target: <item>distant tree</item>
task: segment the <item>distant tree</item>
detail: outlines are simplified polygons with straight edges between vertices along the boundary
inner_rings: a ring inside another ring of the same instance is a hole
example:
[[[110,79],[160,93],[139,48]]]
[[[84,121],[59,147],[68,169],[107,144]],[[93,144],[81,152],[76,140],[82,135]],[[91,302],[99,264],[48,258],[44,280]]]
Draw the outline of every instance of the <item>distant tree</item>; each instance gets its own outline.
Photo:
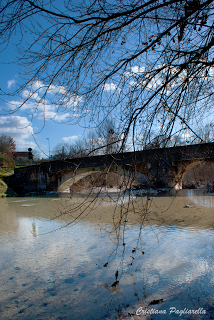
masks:
[[[214,123],[208,123],[210,124],[206,124],[202,129],[201,127],[198,131],[198,135],[203,138],[203,142],[209,143],[207,142],[213,142],[214,140]],[[201,143],[202,141],[200,141],[200,140],[196,138],[195,141],[195,143]]]
[[[122,139],[118,129],[116,126],[115,121],[111,119],[107,118],[97,129],[96,132],[96,136],[95,140],[97,144],[97,146],[101,147],[100,152],[100,153],[105,154],[111,154],[119,152],[120,147],[120,143]]]
[[[13,154],[16,150],[16,145],[12,137],[8,136],[3,134],[3,135],[0,136],[0,152],[3,153],[7,154],[10,157],[12,157]]]
[[[170,140],[170,146],[174,147],[179,146],[183,145],[182,144],[182,140],[180,136],[176,134],[172,136]]]
[[[87,149],[86,153],[88,154],[86,155],[92,156],[99,155],[103,154],[103,151],[101,147],[100,149],[101,143],[101,142],[97,134],[94,130],[92,130],[88,133],[87,137],[85,141],[85,145]]]
[[[147,150],[148,149],[156,149],[160,148],[169,147],[171,146],[171,142],[169,138],[165,135],[159,135],[152,137],[152,138],[148,144],[144,145],[143,149]]]
[[[121,135],[117,132],[118,130],[113,120],[106,119],[97,129],[89,132],[87,138],[80,138],[76,140],[73,144],[64,143],[60,143],[54,148],[53,153],[53,159],[59,159],[74,158],[108,154],[116,153],[120,150]]]
[[[33,163],[40,163],[41,161],[41,156],[39,152],[37,150],[33,149],[32,151],[33,157]],[[32,160],[30,163],[32,164]]]
[[[69,150],[68,152],[69,145],[64,143],[59,143],[59,145],[58,143],[54,149],[53,149],[52,153],[53,155],[52,154],[53,159],[64,159],[69,157]]]
[[[70,158],[79,158],[87,156],[89,152],[89,146],[87,140],[84,138],[78,138],[74,143],[69,146],[67,146],[67,157]]]
[[[57,144],[55,148],[53,150],[52,154],[53,159],[64,160],[64,159],[73,158],[83,157],[87,156],[90,151],[89,144],[90,143],[87,143],[86,139],[82,138],[84,139],[79,139],[72,144],[65,143],[61,143]]]

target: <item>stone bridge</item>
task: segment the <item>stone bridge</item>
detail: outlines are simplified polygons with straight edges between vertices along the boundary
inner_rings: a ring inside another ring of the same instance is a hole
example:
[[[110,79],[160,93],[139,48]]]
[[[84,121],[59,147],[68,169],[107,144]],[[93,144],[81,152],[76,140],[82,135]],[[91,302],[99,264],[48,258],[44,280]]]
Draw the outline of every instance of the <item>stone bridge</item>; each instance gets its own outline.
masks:
[[[214,143],[201,144],[186,146],[167,148],[156,149],[122,153],[110,155],[105,155],[72,159],[50,161],[39,164],[21,168],[17,168],[14,173],[9,182],[9,186],[13,188],[18,194],[24,194],[28,192],[54,191],[61,191],[66,189],[70,190],[71,185],[93,172],[102,172],[106,173],[110,171],[114,171],[121,175],[127,176],[133,178],[138,181],[141,185],[145,184],[150,187],[167,187],[179,189],[182,188],[182,179],[186,172],[192,167],[204,161],[214,161]]]

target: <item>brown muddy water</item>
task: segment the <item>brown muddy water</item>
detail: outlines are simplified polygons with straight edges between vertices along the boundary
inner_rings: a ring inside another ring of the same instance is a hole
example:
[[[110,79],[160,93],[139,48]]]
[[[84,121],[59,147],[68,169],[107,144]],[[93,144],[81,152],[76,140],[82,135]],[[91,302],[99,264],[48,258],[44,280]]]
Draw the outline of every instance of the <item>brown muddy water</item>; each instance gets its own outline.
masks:
[[[70,198],[12,198],[0,199],[0,319],[78,319],[82,320],[93,319],[213,319],[214,315],[214,241],[214,197],[201,191],[197,193],[191,190],[172,196],[147,196],[134,198],[110,196],[103,199],[76,195]]]

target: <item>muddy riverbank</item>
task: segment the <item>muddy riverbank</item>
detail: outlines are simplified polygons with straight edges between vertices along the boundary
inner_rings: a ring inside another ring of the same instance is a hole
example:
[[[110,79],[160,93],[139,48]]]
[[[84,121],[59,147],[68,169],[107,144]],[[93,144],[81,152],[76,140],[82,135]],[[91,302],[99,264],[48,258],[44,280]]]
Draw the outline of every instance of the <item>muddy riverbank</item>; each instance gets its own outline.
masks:
[[[36,215],[41,218],[64,221],[65,224],[79,221],[84,221],[114,224],[120,222],[129,224],[158,225],[194,226],[198,228],[214,228],[214,216],[212,207],[208,208],[195,204],[192,198],[185,196],[184,190],[180,190],[175,196],[152,196],[134,197],[122,194],[114,195],[109,194],[104,197],[96,197],[95,195],[73,194],[73,196],[65,195],[59,198],[38,198],[36,197],[1,199],[1,206],[0,211],[6,211],[10,209],[10,214],[14,210],[16,215],[23,216],[27,215],[28,217]],[[203,198],[210,202],[214,197],[207,195]],[[15,205],[20,202],[20,206]]]

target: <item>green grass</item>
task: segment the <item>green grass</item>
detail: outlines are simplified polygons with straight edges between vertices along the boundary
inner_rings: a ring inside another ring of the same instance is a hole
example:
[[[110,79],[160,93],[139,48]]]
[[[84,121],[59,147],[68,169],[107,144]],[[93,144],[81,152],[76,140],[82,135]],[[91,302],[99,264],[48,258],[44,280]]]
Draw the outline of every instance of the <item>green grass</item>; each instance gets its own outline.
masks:
[[[14,174],[14,170],[2,170],[4,171],[0,171],[0,178],[4,180],[6,180],[8,176],[12,176],[10,175]]]
[[[7,180],[5,179],[8,177],[3,176],[4,179],[3,181],[3,179],[1,177],[2,175],[0,175],[0,176],[0,197],[4,198],[2,197],[11,197],[16,195],[14,191],[9,187],[8,187],[7,183],[4,180]]]
[[[8,177],[14,173],[14,170],[15,164],[12,158],[4,154],[1,154],[0,157],[0,195],[1,197],[13,195],[14,193],[9,187],[8,189],[7,181]]]
[[[10,176],[14,173],[13,169],[11,170],[1,170],[0,173],[0,197],[8,197],[13,196],[15,195],[14,191],[10,188],[9,188],[7,184],[7,180],[9,177]]]
[[[1,179],[0,180],[0,194],[6,194],[7,193],[8,187],[6,183]]]
[[[0,173],[4,173],[3,174],[5,173],[12,172],[14,171],[14,167],[10,167],[5,169],[0,168]]]

